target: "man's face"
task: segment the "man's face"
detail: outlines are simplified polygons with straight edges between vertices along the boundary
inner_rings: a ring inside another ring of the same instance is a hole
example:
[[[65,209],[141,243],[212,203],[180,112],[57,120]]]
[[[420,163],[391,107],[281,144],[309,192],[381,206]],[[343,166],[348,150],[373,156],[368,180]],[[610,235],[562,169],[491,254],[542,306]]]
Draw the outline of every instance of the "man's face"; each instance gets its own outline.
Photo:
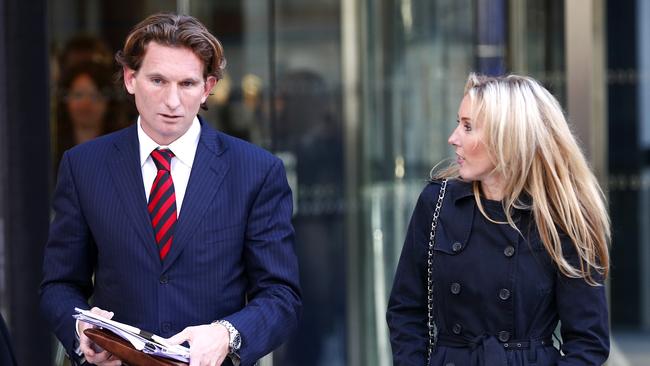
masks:
[[[201,105],[207,98],[211,90],[217,82],[213,75],[204,80],[203,75],[203,63],[189,48],[164,46],[152,41],[147,45],[145,55],[139,70],[124,68],[124,80],[127,91],[135,96],[136,107],[140,115],[142,127],[146,134],[160,145],[168,145],[184,134],[189,128]]]

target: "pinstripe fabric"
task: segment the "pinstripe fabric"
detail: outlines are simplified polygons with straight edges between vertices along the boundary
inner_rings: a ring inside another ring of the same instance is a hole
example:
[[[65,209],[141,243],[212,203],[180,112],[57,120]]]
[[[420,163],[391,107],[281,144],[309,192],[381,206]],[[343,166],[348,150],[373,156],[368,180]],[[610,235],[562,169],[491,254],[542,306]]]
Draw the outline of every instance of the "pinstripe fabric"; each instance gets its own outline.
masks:
[[[241,365],[250,365],[283,342],[296,327],[301,307],[297,262],[294,250],[294,235],[291,223],[292,200],[282,162],[264,150],[216,131],[202,121],[201,136],[183,204],[176,226],[173,243],[164,261],[160,261],[148,210],[142,180],[136,126],[131,127],[78,146],[67,152],[62,159],[53,204],[55,214],[45,251],[44,278],[41,287],[41,308],[52,329],[71,354],[74,343],[73,307],[89,308],[88,299],[93,294],[94,305],[115,312],[115,319],[168,337],[191,325],[206,324],[218,319],[226,319],[238,329],[242,336]]]

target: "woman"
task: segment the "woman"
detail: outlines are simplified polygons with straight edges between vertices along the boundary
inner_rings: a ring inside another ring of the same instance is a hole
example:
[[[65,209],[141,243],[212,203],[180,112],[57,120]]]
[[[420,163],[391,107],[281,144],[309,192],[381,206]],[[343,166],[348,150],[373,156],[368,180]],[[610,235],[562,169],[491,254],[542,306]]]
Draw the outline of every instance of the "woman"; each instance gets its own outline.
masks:
[[[61,94],[57,106],[56,137],[56,152],[57,164],[64,151],[76,145],[87,141],[106,133],[111,132],[121,127],[120,111],[116,95],[111,67],[95,62],[84,62],[75,65],[64,71],[61,78],[59,88]]]
[[[570,130],[557,100],[535,80],[522,76],[489,77],[470,74],[458,114],[458,125],[448,140],[457,154],[456,164],[433,176],[432,182],[422,192],[412,217],[391,292],[387,315],[395,365],[426,365],[454,365],[600,365],[606,361],[609,351],[608,311],[603,283],[609,268],[607,245],[610,237],[609,222],[602,192]],[[442,184],[446,187],[436,225],[431,264],[431,286],[427,284],[428,250],[434,212]],[[429,355],[428,305],[431,293],[433,346]],[[560,320],[561,352],[553,347],[552,336]]]

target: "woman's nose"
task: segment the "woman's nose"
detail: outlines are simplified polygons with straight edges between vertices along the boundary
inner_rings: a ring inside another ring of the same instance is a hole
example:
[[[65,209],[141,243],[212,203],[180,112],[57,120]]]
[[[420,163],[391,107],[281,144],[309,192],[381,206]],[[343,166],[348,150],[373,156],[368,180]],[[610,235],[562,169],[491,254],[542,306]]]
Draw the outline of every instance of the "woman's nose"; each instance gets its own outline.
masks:
[[[454,129],[448,139],[448,144],[454,146],[458,146],[458,142],[457,133],[458,128],[457,128],[455,129]]]

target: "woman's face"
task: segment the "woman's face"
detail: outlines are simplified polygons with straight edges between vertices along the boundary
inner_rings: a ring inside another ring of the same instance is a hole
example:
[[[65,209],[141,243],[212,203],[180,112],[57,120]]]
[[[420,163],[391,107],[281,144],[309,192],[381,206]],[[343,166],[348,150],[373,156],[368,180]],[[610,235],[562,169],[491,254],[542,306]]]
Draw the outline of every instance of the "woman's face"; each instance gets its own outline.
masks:
[[[460,168],[459,172],[462,179],[469,181],[479,181],[483,184],[491,182],[494,178],[491,174],[495,166],[491,160],[486,146],[484,142],[484,138],[483,123],[472,119],[474,115],[470,98],[466,95],[461,102],[458,113],[458,124],[447,141],[450,145],[454,146],[457,157],[457,162]]]
[[[72,83],[66,99],[67,108],[74,128],[101,128],[108,106],[108,102],[105,96],[101,94],[97,87],[89,75],[85,74],[80,74],[74,79]]]

